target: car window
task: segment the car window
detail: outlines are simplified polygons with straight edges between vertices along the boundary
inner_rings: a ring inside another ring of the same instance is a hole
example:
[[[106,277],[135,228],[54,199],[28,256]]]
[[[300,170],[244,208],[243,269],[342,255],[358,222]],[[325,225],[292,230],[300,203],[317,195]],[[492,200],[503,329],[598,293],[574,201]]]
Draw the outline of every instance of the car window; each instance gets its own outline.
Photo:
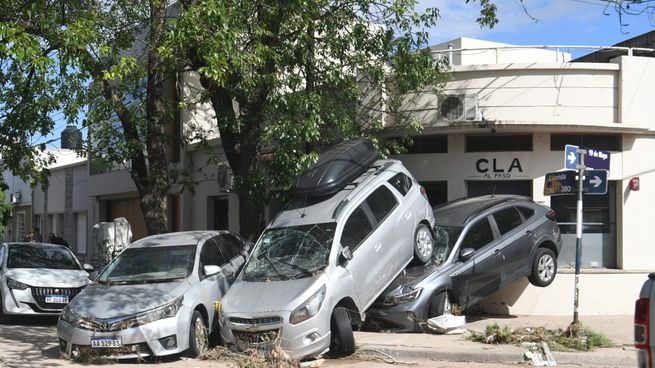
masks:
[[[521,217],[518,211],[513,207],[508,207],[497,212],[493,214],[494,219],[497,225],[501,235],[503,235],[509,232],[520,225],[521,225],[522,221]]]
[[[372,193],[366,200],[366,202],[371,210],[375,218],[378,223],[382,222],[386,217],[396,206],[398,202],[392,192],[385,186],[381,186]]]
[[[413,184],[411,179],[406,175],[402,173],[398,173],[387,181],[404,196],[408,193]]]
[[[203,271],[203,267],[207,265],[216,265],[221,267],[227,263],[226,259],[220,251],[214,239],[210,239],[209,241],[205,242],[200,255],[200,266],[201,274]]]
[[[466,235],[460,247],[461,249],[466,248],[472,248],[476,250],[481,248],[494,240],[493,233],[489,222],[487,218],[485,218],[472,225]]]
[[[347,247],[354,251],[368,235],[372,232],[373,228],[364,210],[363,210],[361,206],[355,209],[346,222],[342,233],[341,242],[342,246]]]
[[[533,216],[535,212],[535,210],[531,208],[521,206],[517,206],[518,209],[526,220]]]
[[[225,258],[228,262],[232,260],[241,254],[243,250],[243,243],[231,234],[224,234],[216,237],[219,249]]]
[[[66,248],[35,244],[10,244],[8,249],[7,260],[7,268],[35,268],[62,269],[79,270],[80,266],[71,252]]]

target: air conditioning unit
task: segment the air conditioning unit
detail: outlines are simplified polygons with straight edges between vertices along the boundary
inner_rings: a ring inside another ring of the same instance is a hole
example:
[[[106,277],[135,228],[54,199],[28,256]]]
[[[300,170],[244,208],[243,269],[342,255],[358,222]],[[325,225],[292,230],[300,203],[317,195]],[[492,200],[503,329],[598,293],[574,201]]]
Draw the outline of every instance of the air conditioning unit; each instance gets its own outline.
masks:
[[[437,120],[443,122],[474,121],[481,120],[481,114],[478,105],[478,97],[474,94],[451,94],[447,95],[439,96],[438,101],[438,116]]]
[[[229,191],[233,188],[233,184],[234,178],[232,174],[231,170],[227,164],[219,163],[217,170],[217,182],[220,189],[225,191]]]

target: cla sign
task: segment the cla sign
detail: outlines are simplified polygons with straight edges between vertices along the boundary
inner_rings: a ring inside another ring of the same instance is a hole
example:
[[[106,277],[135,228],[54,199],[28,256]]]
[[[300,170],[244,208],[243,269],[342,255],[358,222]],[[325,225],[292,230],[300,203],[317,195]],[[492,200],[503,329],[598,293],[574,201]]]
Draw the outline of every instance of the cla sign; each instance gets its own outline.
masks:
[[[511,162],[507,168],[504,166],[499,165],[497,159],[493,158],[491,162],[485,158],[481,158],[476,161],[476,169],[479,173],[483,174],[485,178],[511,178],[512,172],[521,173],[523,172],[522,167],[518,158],[513,158]]]

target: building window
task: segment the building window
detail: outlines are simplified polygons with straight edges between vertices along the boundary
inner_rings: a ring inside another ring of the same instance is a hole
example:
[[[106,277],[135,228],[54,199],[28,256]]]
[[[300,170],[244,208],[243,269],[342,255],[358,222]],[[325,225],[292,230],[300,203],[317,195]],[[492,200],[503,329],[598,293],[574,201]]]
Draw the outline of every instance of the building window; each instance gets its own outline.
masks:
[[[582,148],[592,148],[607,151],[621,151],[621,135],[587,135],[565,134],[551,134],[550,149],[552,151],[564,151],[566,145],[575,145]]]
[[[414,154],[437,153],[448,153],[448,135],[428,135],[424,136],[422,135],[420,136],[415,136],[411,137],[413,143],[408,149],[407,154]]]
[[[22,241],[26,240],[27,230],[26,216],[26,212],[24,211],[17,211],[16,214],[16,241]]]
[[[217,230],[229,230],[229,200],[227,196],[219,196],[217,197],[209,197],[208,199],[209,209],[208,224],[210,229]]]
[[[467,191],[467,196],[471,197],[496,194],[510,194],[521,195],[529,197],[532,197],[532,180],[508,180],[506,181],[466,181]]]
[[[531,134],[487,134],[483,135],[466,135],[466,152],[497,152],[520,151],[533,151],[533,142]]]
[[[421,182],[420,184],[425,188],[428,198],[430,205],[435,206],[447,202],[448,198],[447,193],[447,181],[438,181],[436,182]]]

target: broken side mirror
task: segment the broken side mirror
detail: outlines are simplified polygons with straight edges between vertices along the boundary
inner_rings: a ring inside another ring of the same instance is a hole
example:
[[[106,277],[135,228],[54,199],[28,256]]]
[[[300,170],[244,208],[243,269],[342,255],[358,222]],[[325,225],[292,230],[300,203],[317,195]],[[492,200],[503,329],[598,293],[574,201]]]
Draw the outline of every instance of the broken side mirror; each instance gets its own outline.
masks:
[[[83,268],[86,272],[90,273],[94,271],[94,267],[91,265],[87,263],[85,263],[83,264]]]
[[[350,248],[348,247],[344,247],[341,251],[339,255],[339,265],[344,265],[347,261],[352,260],[353,256],[353,254]]]
[[[90,273],[89,272],[88,278],[89,280],[94,281],[97,279],[99,272],[100,271],[94,271]]]
[[[471,248],[465,248],[461,250],[460,255],[460,260],[465,261],[466,261],[471,258],[473,254],[475,251],[475,249]]]

